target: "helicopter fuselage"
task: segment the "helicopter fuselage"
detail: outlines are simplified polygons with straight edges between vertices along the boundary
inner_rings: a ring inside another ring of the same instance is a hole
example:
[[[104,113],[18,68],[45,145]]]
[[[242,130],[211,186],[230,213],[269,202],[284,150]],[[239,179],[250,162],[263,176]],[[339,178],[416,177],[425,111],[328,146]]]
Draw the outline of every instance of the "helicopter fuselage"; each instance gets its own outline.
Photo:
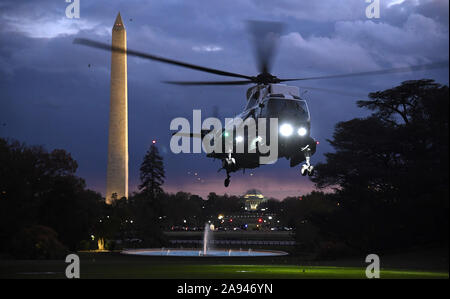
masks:
[[[243,112],[227,122],[223,130],[213,134],[221,134],[216,138],[222,138],[223,142],[222,149],[219,153],[214,152],[207,155],[209,157],[224,159],[228,157],[233,157],[235,163],[226,170],[232,172],[247,168],[256,168],[260,166],[260,156],[266,154],[259,152],[256,148],[256,143],[265,144],[270,144],[272,140],[270,132],[271,122],[276,122],[277,137],[274,141],[278,143],[278,154],[275,160],[282,157],[290,160],[290,166],[293,167],[305,160],[305,147],[310,155],[314,154],[316,150],[316,142],[310,135],[311,120],[309,110],[306,101],[300,97],[298,87],[281,84],[269,84],[265,85],[257,85],[248,89],[247,94],[247,105]],[[267,125],[260,129],[258,124],[262,118]],[[235,150],[240,142],[245,152]],[[250,117],[256,121],[249,121]],[[265,134],[260,131],[266,129]],[[253,136],[250,132],[256,132]]]

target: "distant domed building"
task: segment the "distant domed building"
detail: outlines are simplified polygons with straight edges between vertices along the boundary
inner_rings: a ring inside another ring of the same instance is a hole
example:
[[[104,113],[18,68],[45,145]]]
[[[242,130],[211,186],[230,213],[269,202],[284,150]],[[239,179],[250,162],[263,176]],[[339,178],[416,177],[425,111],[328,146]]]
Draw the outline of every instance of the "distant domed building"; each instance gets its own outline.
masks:
[[[260,191],[256,189],[252,189],[247,191],[245,195],[242,197],[245,202],[245,210],[250,211],[255,211],[259,210],[259,205],[267,200],[262,194],[261,191]]]

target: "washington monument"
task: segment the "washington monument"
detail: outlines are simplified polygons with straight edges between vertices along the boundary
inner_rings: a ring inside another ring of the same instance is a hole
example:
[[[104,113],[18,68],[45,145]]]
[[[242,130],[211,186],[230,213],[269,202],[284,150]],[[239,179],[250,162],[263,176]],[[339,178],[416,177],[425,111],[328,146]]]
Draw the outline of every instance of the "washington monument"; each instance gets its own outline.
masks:
[[[128,125],[127,92],[127,54],[122,52],[113,51],[111,55],[111,70],[110,103],[109,126],[108,149],[107,181],[106,184],[106,203],[111,204],[114,193],[117,199],[124,197],[128,197]],[[119,12],[115,21],[112,31],[112,47],[122,48],[126,50],[127,43],[126,36],[126,31]]]

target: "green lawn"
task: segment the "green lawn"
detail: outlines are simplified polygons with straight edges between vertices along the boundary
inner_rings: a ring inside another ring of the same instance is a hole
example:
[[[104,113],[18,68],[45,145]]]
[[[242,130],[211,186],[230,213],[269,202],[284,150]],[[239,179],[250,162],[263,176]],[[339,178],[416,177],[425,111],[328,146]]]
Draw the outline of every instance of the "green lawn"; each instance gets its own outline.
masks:
[[[89,272],[84,274],[84,278],[178,278],[185,279],[194,278],[212,278],[235,279],[243,278],[262,279],[278,279],[282,278],[289,279],[312,278],[330,279],[359,279],[366,278],[364,269],[355,268],[333,267],[308,267],[296,266],[274,265],[169,265],[146,268],[141,267],[129,268],[115,268],[110,271]],[[381,277],[390,279],[399,278],[449,278],[448,273],[411,271],[381,270]]]
[[[261,258],[225,260],[227,259],[206,258],[202,259],[168,258],[131,257],[114,254],[81,254],[81,278],[178,278],[182,279],[197,278],[220,278],[237,279],[241,278],[270,279],[285,278],[289,279],[310,278],[343,278],[360,279],[365,278],[365,269],[353,267],[309,266],[287,264],[281,265],[285,260]],[[63,261],[0,261],[0,278],[65,278],[64,274],[66,265]],[[437,272],[387,269],[381,269],[381,278],[432,278],[449,279],[449,272]]]

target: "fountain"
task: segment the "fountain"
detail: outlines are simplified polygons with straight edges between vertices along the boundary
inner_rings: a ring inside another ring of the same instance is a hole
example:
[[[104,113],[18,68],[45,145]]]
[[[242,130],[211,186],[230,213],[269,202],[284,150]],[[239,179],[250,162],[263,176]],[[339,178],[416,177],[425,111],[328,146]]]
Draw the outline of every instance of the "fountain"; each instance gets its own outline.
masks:
[[[248,251],[238,250],[233,251],[230,249],[211,249],[212,237],[212,232],[208,223],[206,223],[203,234],[202,245],[202,250],[194,249],[184,249],[172,248],[168,249],[164,248],[158,249],[132,249],[124,250],[120,253],[130,255],[153,256],[175,256],[182,257],[180,256],[189,257],[254,257],[287,255],[288,253],[282,251],[270,250],[256,250],[248,249]]]
[[[204,228],[203,239],[203,255],[206,256],[207,254],[208,248],[208,244],[210,241],[210,227],[208,223],[206,223]]]

